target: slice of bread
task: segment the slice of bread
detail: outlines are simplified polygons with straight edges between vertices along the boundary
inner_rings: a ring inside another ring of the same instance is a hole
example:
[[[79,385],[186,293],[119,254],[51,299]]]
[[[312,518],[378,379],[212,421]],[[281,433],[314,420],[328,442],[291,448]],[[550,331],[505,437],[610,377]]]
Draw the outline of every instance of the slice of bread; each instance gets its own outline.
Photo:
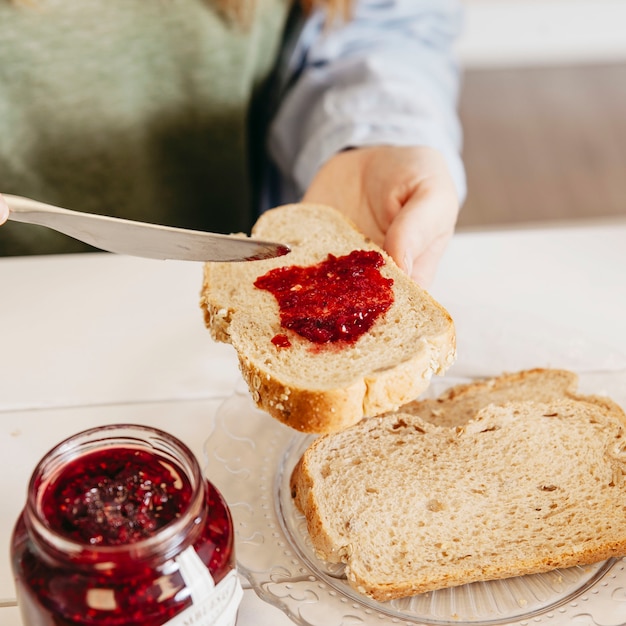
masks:
[[[415,415],[401,413],[372,418],[337,434],[320,437],[307,450],[292,473],[291,486],[296,505],[304,513],[315,550],[323,561],[346,563],[348,582],[357,590],[382,601],[476,581],[505,578],[602,561],[609,557],[626,555],[626,427],[614,410],[597,403],[564,398],[541,402],[514,402],[500,406],[490,404],[463,426],[452,428],[436,426]]]
[[[421,416],[423,420],[442,426],[454,427],[464,424],[475,416],[478,411],[491,404],[502,405],[510,402],[531,400],[541,402],[568,398],[597,403],[609,410],[615,411],[618,417],[624,415],[620,407],[608,398],[600,396],[584,396],[577,393],[578,375],[568,370],[536,368],[513,373],[505,373],[497,377],[454,386],[436,398],[415,400],[401,407],[399,411]]]
[[[201,298],[206,324],[215,339],[232,343],[238,355],[240,368],[257,405],[282,422],[300,431],[320,433],[338,431],[366,416],[377,415],[394,409],[418,396],[428,385],[432,374],[442,374],[455,359],[455,337],[453,323],[446,310],[396,266],[391,258],[364,236],[336,210],[325,206],[300,204],[276,208],[263,214],[255,225],[252,236],[287,243],[293,249],[289,255],[274,259],[244,263],[206,263]],[[338,258],[355,250],[376,250],[383,256],[384,264],[380,269],[382,276],[393,279],[393,304],[356,343],[317,344],[281,327],[279,305],[271,292],[253,286],[257,278],[278,267],[315,265],[327,259],[330,252]],[[278,348],[271,340],[281,333],[287,333],[290,347]]]

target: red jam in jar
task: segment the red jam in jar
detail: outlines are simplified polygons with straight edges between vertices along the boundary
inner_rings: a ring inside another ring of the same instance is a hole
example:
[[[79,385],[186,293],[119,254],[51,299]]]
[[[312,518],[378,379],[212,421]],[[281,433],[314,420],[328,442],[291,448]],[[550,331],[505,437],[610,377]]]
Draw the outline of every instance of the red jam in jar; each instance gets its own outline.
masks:
[[[14,529],[11,552],[18,598],[24,626],[105,625],[109,626],[214,625],[234,626],[242,592],[235,569],[232,520],[227,505],[215,487],[203,477],[195,456],[183,443],[160,430],[134,425],[115,425],[84,431],[59,444],[40,461],[31,478],[26,505]]]
[[[371,328],[377,319],[387,311],[394,302],[393,279],[383,277],[379,269],[385,262],[380,252],[369,250],[354,250],[350,254],[338,257],[329,254],[326,260],[312,266],[286,266],[273,269],[257,279],[254,284],[258,288],[266,290],[273,294],[279,304],[281,325],[314,343],[319,344],[340,342],[353,343]],[[271,341],[279,348],[290,347],[286,335],[276,335]]]

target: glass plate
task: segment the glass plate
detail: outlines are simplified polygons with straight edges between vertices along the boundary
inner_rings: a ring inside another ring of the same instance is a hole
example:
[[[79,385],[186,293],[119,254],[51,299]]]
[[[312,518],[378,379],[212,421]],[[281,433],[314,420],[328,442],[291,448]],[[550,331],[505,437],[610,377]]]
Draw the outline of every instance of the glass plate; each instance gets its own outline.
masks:
[[[597,564],[496,581],[474,583],[382,603],[357,593],[348,586],[341,567],[318,560],[312,549],[304,518],[294,506],[290,495],[289,480],[293,467],[314,437],[296,433],[255,408],[247,391],[242,387],[219,408],[211,433],[205,445],[208,478],[221,490],[232,511],[235,527],[239,570],[262,599],[279,608],[297,624],[304,626],[367,626],[386,623],[406,625],[488,625],[529,626],[536,624],[595,626],[626,626],[626,559],[612,559]],[[579,386],[580,392],[607,395],[626,407],[626,372],[581,372]],[[470,380],[446,377],[432,382],[428,395],[437,396],[447,387]]]

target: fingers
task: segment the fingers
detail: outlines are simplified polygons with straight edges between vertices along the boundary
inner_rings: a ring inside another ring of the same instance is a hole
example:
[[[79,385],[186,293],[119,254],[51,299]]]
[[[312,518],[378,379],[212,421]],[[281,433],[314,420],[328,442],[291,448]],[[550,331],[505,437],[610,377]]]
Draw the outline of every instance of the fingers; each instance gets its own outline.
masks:
[[[0,193],[0,225],[2,224],[8,219],[9,215],[9,209],[2,195]]]
[[[430,287],[436,274],[441,259],[445,251],[451,236],[447,236],[436,240],[429,247],[425,249],[423,253],[413,260],[411,272],[409,274],[419,285],[426,289]]]
[[[434,278],[440,260],[453,233],[459,208],[456,193],[450,193],[447,187],[440,187],[436,185],[426,189],[418,190],[405,204],[392,223],[387,232],[384,247],[400,267],[424,288],[428,288]]]

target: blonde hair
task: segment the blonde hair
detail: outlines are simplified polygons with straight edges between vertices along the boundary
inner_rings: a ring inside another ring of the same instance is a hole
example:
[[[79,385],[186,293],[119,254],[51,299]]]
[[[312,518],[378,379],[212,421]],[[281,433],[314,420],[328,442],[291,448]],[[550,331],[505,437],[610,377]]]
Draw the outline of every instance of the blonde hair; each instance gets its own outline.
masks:
[[[206,1],[217,6],[220,11],[228,17],[241,24],[249,23],[257,3],[264,0],[208,0]],[[332,22],[337,19],[349,20],[352,6],[355,0],[293,0],[299,3],[307,13],[318,7],[326,7],[328,14],[328,22]],[[36,0],[9,0],[14,4],[32,5],[36,4]]]
[[[264,1],[262,0],[207,0],[218,6],[223,13],[234,21],[242,25],[249,23],[257,3]],[[318,7],[326,7],[328,14],[328,23],[337,19],[344,20],[348,20],[350,16],[352,7],[354,0],[293,0],[299,3],[307,13]]]
[[[355,0],[300,0],[301,4],[307,12],[310,11],[319,6],[325,6],[328,12],[329,22],[337,18],[345,20],[349,19],[351,14],[352,8]]]

